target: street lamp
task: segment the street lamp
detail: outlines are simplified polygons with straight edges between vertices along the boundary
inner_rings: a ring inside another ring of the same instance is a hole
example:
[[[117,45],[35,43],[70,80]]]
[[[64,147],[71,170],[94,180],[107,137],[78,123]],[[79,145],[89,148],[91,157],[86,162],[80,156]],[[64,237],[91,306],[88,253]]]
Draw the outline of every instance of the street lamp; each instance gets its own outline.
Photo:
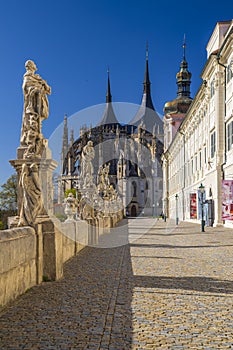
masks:
[[[175,195],[176,205],[176,224],[177,226],[179,222],[178,213],[178,194]]]
[[[204,207],[203,209],[204,203],[203,198],[205,190],[205,188],[201,182],[201,185],[199,186],[199,190],[201,194],[201,232],[205,232],[204,228],[205,224],[204,217]]]
[[[154,202],[152,206],[153,208],[153,213],[152,214],[154,218],[155,216],[155,206]]]

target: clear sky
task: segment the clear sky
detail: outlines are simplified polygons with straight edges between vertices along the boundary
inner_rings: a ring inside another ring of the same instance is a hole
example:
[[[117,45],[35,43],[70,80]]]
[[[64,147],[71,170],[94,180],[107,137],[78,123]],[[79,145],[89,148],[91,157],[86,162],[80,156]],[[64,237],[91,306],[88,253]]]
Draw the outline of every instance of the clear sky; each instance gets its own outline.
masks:
[[[52,94],[49,98],[50,108],[50,118],[43,123],[43,133],[48,139],[56,127],[62,122],[65,113],[69,116],[85,108],[105,102],[107,79],[107,67],[110,67],[112,95],[115,102],[140,103],[145,64],[145,49],[147,40],[149,45],[149,63],[153,102],[157,111],[162,115],[164,103],[176,97],[176,75],[182,58],[182,43],[185,32],[187,45],[186,56],[192,76],[191,92],[193,98],[200,84],[200,74],[206,60],[206,45],[217,21],[233,19],[233,6],[231,0],[193,1],[121,0],[43,0],[37,1],[19,0],[0,0],[0,31],[1,43],[0,66],[1,78],[0,109],[1,117],[0,140],[0,186],[14,171],[7,160],[16,158],[16,149],[19,145],[19,140],[23,107],[22,78],[25,71],[24,64],[27,59],[34,60],[38,68],[38,72],[52,88]]]

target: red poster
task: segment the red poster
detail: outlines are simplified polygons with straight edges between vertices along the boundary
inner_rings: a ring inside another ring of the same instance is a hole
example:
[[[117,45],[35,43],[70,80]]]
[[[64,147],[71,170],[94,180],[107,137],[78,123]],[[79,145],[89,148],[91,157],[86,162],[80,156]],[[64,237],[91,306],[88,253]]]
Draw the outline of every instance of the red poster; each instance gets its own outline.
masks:
[[[233,220],[233,180],[222,180],[222,220]]]
[[[197,219],[197,197],[196,193],[190,193],[190,218],[193,219]]]

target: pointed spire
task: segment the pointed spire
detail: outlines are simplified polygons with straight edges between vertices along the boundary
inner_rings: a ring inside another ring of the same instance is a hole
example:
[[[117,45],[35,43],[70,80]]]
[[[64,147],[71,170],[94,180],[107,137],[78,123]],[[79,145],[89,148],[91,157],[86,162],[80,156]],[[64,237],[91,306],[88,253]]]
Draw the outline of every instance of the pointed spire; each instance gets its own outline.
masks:
[[[143,92],[143,97],[146,109],[147,108],[149,108],[154,110],[154,108],[151,96],[151,87],[150,89],[151,83],[149,77],[149,56],[148,41],[146,44],[146,64],[144,77],[144,81],[143,83],[144,87]]]
[[[141,123],[143,122],[145,126],[145,129],[151,132],[152,134],[153,126],[155,123],[161,125],[161,129],[163,125],[163,124],[162,120],[156,112],[152,102],[151,91],[150,85],[151,85],[149,77],[149,57],[148,42],[146,45],[146,63],[143,86],[144,84],[144,86],[142,99],[140,107],[138,111],[134,117],[133,117],[129,123],[129,124],[137,126]]]
[[[70,148],[73,144],[74,142],[74,130],[75,129],[71,128],[70,133]]]
[[[106,125],[119,124],[119,123],[115,115],[112,104],[112,98],[110,84],[110,79],[109,66],[107,71],[108,75],[108,82],[106,98],[106,105],[105,110],[102,117],[101,121],[97,124],[98,126],[102,125]]]
[[[144,91],[142,92],[147,93],[151,94],[150,93],[150,85],[151,85],[149,77],[149,69],[148,60],[149,54],[148,45],[148,41],[146,44],[146,64],[144,77],[144,81],[143,83],[144,87]]]
[[[107,71],[108,75],[108,81],[107,90],[106,99],[106,103],[110,103],[112,102],[112,98],[110,84],[110,75],[109,66]]]
[[[62,144],[61,157],[61,168],[63,172],[63,164],[67,154],[68,150],[68,132],[67,121],[67,117],[66,113],[64,117],[63,132]]]
[[[68,133],[67,120],[67,116],[65,113],[64,117],[63,136],[63,148],[66,149],[68,148]]]

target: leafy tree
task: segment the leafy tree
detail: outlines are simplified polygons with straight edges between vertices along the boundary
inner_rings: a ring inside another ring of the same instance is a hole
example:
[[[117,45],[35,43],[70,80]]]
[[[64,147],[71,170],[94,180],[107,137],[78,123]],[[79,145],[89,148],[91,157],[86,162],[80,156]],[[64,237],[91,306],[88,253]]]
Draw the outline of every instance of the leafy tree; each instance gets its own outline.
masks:
[[[2,189],[0,192],[0,230],[3,229],[7,228],[7,221],[9,216],[15,216],[17,213],[17,174],[12,174],[5,184],[1,185]]]
[[[65,192],[65,197],[68,197],[69,194],[72,193],[75,199],[76,197],[76,191],[73,187],[72,189],[67,189]]]
[[[9,211],[11,212],[15,212],[17,209],[17,176],[16,174],[12,174],[5,184],[1,185],[2,189],[0,192],[0,206],[1,210]]]

